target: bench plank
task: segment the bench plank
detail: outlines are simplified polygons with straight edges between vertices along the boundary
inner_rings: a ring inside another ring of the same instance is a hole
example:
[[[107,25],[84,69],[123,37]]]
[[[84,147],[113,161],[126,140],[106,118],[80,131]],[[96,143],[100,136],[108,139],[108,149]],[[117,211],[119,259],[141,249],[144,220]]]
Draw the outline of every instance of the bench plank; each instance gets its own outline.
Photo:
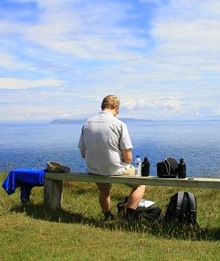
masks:
[[[135,185],[163,186],[174,187],[179,187],[202,188],[211,188],[220,189],[220,178],[195,178],[189,177],[184,179],[172,178],[165,178],[151,177],[153,176],[147,177],[139,177],[117,176],[110,176],[90,175],[87,173],[52,173],[46,172],[44,179],[44,201],[45,205],[49,207],[52,211],[61,208],[63,181],[71,181],[101,183],[113,183]]]
[[[147,177],[138,177],[116,176],[108,176],[94,175],[90,175],[86,173],[46,173],[44,178],[50,180],[71,181],[86,182],[111,183],[140,185],[161,186],[177,187],[204,188],[215,188],[220,189],[220,178],[211,178],[189,177],[184,179],[172,178],[160,178],[151,176]]]

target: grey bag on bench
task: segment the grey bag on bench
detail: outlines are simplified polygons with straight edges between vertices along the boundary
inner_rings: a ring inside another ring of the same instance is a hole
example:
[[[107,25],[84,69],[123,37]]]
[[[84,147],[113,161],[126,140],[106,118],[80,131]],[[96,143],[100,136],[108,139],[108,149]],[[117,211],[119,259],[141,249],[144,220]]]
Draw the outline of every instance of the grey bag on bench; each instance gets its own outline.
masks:
[[[66,166],[65,166],[60,163],[52,161],[48,161],[47,164],[47,172],[54,173],[66,173],[70,172],[70,168]]]

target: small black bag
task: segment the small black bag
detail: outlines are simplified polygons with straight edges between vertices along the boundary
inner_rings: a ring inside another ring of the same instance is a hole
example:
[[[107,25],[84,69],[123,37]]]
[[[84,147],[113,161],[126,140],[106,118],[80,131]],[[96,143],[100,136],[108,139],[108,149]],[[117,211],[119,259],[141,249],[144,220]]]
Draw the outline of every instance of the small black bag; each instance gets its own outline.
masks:
[[[136,210],[136,219],[139,220],[145,220],[149,222],[153,222],[154,221],[160,217],[162,211],[161,208],[160,208],[155,205],[153,205],[146,208],[147,207],[138,207]]]
[[[157,163],[157,173],[158,177],[163,178],[176,178],[178,174],[178,162],[173,158],[169,157],[164,160],[164,161]]]
[[[161,214],[162,211],[163,210],[154,204],[148,207],[138,206],[136,210],[136,220],[144,220],[150,222],[152,222],[159,218]],[[125,197],[124,201],[120,202],[119,201],[117,205],[118,211],[118,217],[121,218],[125,217],[126,208],[127,206],[128,197],[129,196]]]
[[[176,193],[172,196],[171,196],[164,218],[166,222],[169,222],[174,221],[185,224],[193,224],[193,225],[197,224],[196,217],[197,211],[197,207],[196,198],[194,194],[193,193],[180,191],[181,192]]]

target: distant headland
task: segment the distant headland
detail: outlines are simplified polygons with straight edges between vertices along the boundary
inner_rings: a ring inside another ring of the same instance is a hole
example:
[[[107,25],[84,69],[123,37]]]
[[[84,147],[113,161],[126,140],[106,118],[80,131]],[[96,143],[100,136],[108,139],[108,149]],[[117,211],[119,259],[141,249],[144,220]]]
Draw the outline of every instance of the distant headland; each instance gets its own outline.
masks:
[[[83,123],[87,120],[85,119],[55,119],[51,121],[50,120],[50,124],[72,124]],[[153,120],[142,119],[130,118],[121,118],[119,119],[125,122],[138,122],[136,121],[145,122],[153,122]]]
[[[209,117],[211,118],[202,119],[204,118],[190,119],[168,119],[158,120],[146,119],[128,118],[118,118],[121,120],[126,123],[139,122],[139,123],[144,122],[182,122],[207,122],[211,121],[218,122],[220,121],[220,117]],[[81,124],[85,123],[87,119],[86,118],[84,119],[55,119],[49,122],[51,124]]]

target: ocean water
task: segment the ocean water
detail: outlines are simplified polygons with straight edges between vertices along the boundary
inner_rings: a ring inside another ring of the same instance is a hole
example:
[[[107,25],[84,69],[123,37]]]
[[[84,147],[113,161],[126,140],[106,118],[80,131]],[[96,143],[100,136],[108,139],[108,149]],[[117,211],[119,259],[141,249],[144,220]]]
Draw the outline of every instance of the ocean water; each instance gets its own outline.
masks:
[[[220,177],[220,121],[174,122],[139,121],[133,120],[125,120],[128,127],[134,148],[133,151],[133,156],[140,155],[142,159],[146,156],[150,162],[150,174],[156,177],[156,163],[163,160],[167,157],[172,157],[178,160],[184,158],[187,170],[187,176],[216,177]],[[41,124],[0,124],[0,171],[9,171],[12,169],[22,168],[45,169],[47,161],[58,161],[65,165],[70,167],[73,172],[86,172],[85,162],[80,156],[77,146],[82,124],[83,123],[78,122],[70,124],[51,124],[47,123]]]

